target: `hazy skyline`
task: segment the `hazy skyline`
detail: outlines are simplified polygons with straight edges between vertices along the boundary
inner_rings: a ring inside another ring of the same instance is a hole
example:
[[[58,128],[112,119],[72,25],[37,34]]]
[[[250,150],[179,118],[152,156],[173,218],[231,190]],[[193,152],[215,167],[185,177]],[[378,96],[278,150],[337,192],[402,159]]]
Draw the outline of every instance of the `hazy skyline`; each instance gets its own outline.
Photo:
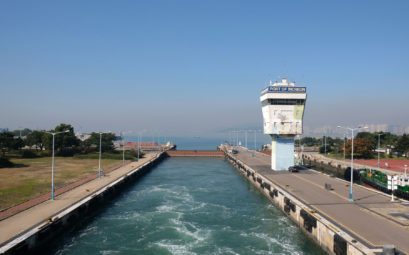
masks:
[[[305,131],[340,125],[376,124],[409,126],[408,96],[409,92],[409,66],[408,1],[369,1],[319,1],[176,1],[86,1],[35,1],[1,1],[0,6],[0,127],[15,129],[26,127],[34,129],[50,129],[61,123],[70,123],[82,132],[97,131],[143,130],[172,135],[212,135],[228,129],[262,128],[261,106],[259,100],[260,92],[270,81],[285,76],[298,85],[306,86],[308,95],[304,119]]]

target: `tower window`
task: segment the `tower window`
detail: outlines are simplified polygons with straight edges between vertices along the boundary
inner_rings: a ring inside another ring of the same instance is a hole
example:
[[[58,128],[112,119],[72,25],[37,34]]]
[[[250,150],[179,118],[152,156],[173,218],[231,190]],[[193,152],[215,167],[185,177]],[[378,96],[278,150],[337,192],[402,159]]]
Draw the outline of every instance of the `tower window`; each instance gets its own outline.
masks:
[[[269,105],[304,105],[305,101],[305,99],[267,99],[263,101],[262,102],[262,106]]]

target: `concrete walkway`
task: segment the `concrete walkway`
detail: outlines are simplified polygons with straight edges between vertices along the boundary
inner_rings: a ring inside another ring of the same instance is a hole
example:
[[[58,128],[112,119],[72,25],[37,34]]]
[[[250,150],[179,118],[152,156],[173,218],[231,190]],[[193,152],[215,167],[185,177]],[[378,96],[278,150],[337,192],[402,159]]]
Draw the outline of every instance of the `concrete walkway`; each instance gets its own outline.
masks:
[[[239,153],[234,156],[250,167],[290,193],[325,216],[329,220],[359,240],[373,247],[381,247],[385,244],[393,244],[398,249],[409,255],[409,203],[400,201],[394,203],[390,202],[390,197],[375,191],[367,189],[358,185],[354,185],[354,202],[349,201],[350,186],[348,182],[322,174],[313,170],[307,170],[296,173],[290,173],[287,171],[273,171],[270,167],[270,156],[256,152],[256,157],[253,157],[253,152],[240,148]],[[326,183],[332,185],[333,190],[328,190],[324,188]]]
[[[99,179],[95,179],[70,190],[60,195],[56,196],[54,201],[48,200],[5,219],[0,221],[0,247],[7,241],[29,229],[46,221],[55,214],[73,204],[77,202],[114,181],[142,165],[152,159],[158,154],[155,153],[149,153],[137,162],[133,162],[106,174]]]

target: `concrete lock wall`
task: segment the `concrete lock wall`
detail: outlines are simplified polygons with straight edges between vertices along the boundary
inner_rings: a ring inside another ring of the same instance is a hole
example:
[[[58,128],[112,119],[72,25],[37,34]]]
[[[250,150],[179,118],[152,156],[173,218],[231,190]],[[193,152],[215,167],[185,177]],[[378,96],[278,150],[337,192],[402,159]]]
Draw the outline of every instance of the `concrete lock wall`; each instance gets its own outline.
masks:
[[[276,135],[272,135],[271,165],[271,169],[279,171],[284,170],[288,170],[289,167],[294,165],[294,138],[282,137],[280,137]]]
[[[71,228],[79,222],[83,221],[96,212],[99,207],[103,206],[104,202],[111,199],[125,188],[136,181],[142,176],[148,172],[166,156],[163,152],[154,158],[99,190],[55,214],[46,221],[35,226],[9,241],[0,249],[0,254],[35,254],[41,251],[47,243],[49,241],[66,230]]]
[[[228,153],[226,153],[226,159],[244,176],[252,183],[275,205],[280,209],[294,222],[301,228],[303,232],[317,243],[326,253],[339,255],[344,254],[358,255],[363,254],[374,254],[372,250],[356,240],[351,236],[333,223],[329,221],[320,214],[300,201],[295,197],[290,194],[283,189],[249,167]]]
[[[324,162],[324,161],[311,158],[305,155],[302,155],[304,164],[312,166],[314,169],[321,170],[321,171],[335,175],[335,176],[343,179],[345,174],[346,168],[347,167],[343,167],[339,164],[328,162]]]

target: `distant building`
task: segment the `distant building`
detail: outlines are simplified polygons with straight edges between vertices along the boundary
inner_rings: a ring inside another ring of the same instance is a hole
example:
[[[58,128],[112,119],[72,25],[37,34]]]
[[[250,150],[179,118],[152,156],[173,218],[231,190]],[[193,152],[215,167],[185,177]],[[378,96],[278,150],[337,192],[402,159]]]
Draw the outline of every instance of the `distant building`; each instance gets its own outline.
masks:
[[[89,134],[84,134],[78,133],[75,135],[79,140],[84,141],[91,137],[91,135]]]
[[[7,128],[0,128],[0,133],[4,132],[8,132],[10,130]]]

